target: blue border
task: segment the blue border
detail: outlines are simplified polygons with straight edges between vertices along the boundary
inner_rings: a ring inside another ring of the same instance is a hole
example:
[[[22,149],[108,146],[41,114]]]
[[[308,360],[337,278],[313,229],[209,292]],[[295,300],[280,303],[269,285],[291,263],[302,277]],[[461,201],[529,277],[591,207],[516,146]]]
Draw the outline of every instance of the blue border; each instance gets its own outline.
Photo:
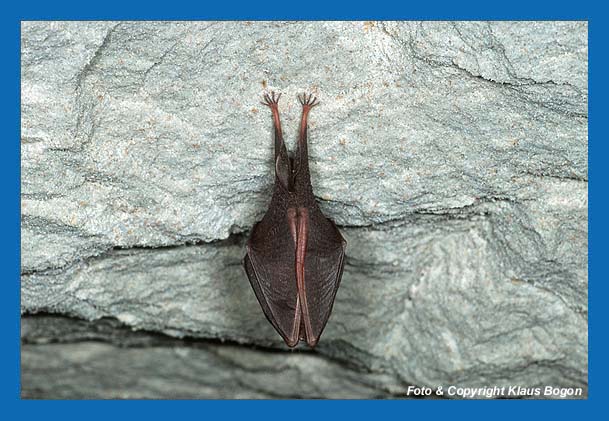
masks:
[[[394,0],[376,0],[372,3],[359,0],[348,1],[344,0],[336,1],[322,0],[249,2],[244,0],[219,2],[219,4],[177,0],[171,2],[149,1],[130,2],[126,1],[108,0],[90,5],[80,2],[24,1],[12,6],[16,9],[13,17],[23,20],[199,20],[280,20],[288,19],[301,20],[479,20],[588,20],[592,10],[587,1],[569,2],[563,0],[549,1],[517,0],[494,4],[488,1],[446,1],[440,2],[420,1],[400,4]]]
[[[19,351],[20,199],[20,106],[20,20],[190,20],[209,19],[232,20],[279,20],[283,19],[332,20],[420,19],[433,20],[589,20],[589,87],[589,127],[589,174],[594,174],[595,183],[591,187],[589,209],[589,262],[589,306],[597,309],[590,320],[600,334],[606,329],[604,308],[607,286],[599,262],[603,257],[605,232],[603,201],[605,174],[601,169],[609,147],[607,136],[600,124],[594,124],[595,119],[607,119],[604,55],[607,23],[603,10],[594,8],[586,2],[516,1],[502,3],[452,1],[442,5],[420,2],[396,6],[395,2],[379,0],[365,4],[354,2],[340,4],[323,1],[258,3],[254,2],[223,2],[219,4],[190,4],[184,1],[131,3],[110,0],[90,5],[51,2],[25,1],[5,5],[1,24],[4,63],[1,68],[3,85],[3,154],[0,154],[4,203],[0,208],[3,224],[2,256],[5,273],[2,292],[1,323],[5,337],[11,336],[13,340],[5,341],[0,349],[2,365],[1,388],[4,413],[11,419],[11,412],[20,419],[45,419],[59,417],[63,419],[155,418],[222,416],[228,418],[308,417],[378,417],[382,411],[397,417],[453,417],[510,419],[524,417],[578,418],[597,409],[604,412],[603,398],[607,379],[601,335],[589,341],[589,399],[585,401],[550,402],[546,401],[350,401],[346,402],[196,401],[142,401],[119,402],[84,401],[28,401],[19,399],[20,359]]]
[[[3,375],[0,379],[2,398],[9,398],[11,404],[15,405],[20,377],[20,357],[19,340],[20,328],[19,298],[20,274],[20,124],[20,25],[17,19],[3,20],[0,29],[0,38],[7,47],[3,49],[5,60],[1,68],[3,84],[2,117],[3,139],[2,144],[3,152],[0,156],[0,167],[4,202],[0,209],[3,230],[2,253],[3,268],[2,289],[0,311],[0,320],[2,331],[7,333],[7,339],[0,349]]]

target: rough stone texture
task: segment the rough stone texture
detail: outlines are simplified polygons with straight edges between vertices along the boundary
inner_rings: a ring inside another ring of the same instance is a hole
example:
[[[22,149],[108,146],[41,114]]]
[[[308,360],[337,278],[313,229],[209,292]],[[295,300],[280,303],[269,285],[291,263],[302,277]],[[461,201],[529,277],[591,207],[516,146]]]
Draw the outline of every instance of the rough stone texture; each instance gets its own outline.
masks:
[[[271,354],[291,364],[341,371],[334,361],[347,361],[390,385],[546,385],[587,387],[587,24],[583,22],[470,22],[466,23],[370,22],[210,22],[196,23],[34,22],[22,26],[22,313],[53,312],[90,320],[112,316],[128,326],[172,335],[225,340],[244,345],[192,351],[201,362],[217,351],[249,359],[249,345],[286,349],[261,312],[240,265],[246,233],[266,209],[273,179],[271,122],[268,111],[258,103],[263,86],[283,92],[281,107],[286,134],[295,134],[300,108],[294,96],[305,88],[319,95],[322,104],[311,114],[310,149],[314,188],[324,212],[340,225],[349,243],[344,278],[330,322],[314,355]],[[71,364],[69,356],[52,363],[52,345],[28,345],[24,350],[24,380],[45,383],[57,368]],[[266,378],[287,396],[313,396],[278,374]],[[77,348],[108,356],[114,344],[65,344],[57,355],[68,355]],[[154,348],[145,358],[150,366],[172,350]],[[168,396],[144,386],[123,396]],[[354,393],[350,396],[383,396],[382,385]],[[230,396],[254,396],[256,387],[249,385],[239,392],[233,383]],[[49,370],[26,371],[37,361],[49,361]],[[126,349],[120,356],[125,365],[139,350]],[[251,353],[262,360],[267,348]],[[318,390],[330,396],[335,385]],[[216,375],[217,383],[236,377]],[[196,395],[185,386],[183,396]],[[269,388],[258,396],[273,396]],[[207,396],[226,390],[219,386]]]
[[[162,336],[129,331],[114,320],[101,319],[97,322],[87,322],[45,316],[25,318],[22,324],[22,397],[32,399],[42,398],[61,399],[140,399],[145,398],[180,399],[208,398],[213,399],[316,398],[392,398],[405,396],[405,386],[397,383],[391,375],[376,373],[328,359],[312,352],[297,352],[287,353],[265,349],[248,349],[236,345],[177,340]]]

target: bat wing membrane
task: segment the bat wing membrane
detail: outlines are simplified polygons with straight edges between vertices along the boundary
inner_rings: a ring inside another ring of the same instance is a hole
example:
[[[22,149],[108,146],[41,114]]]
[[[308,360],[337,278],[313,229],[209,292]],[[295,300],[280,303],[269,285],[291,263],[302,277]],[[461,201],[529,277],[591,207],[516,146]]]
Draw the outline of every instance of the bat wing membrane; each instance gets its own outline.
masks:
[[[247,253],[244,260],[245,269],[256,296],[267,318],[284,339],[289,346],[295,346],[299,340],[300,318],[300,309],[298,308],[294,261],[295,247],[287,224],[272,224],[271,221],[286,220],[285,217],[279,218],[275,215],[263,218],[261,222],[255,226],[247,246]]]
[[[305,262],[305,293],[307,297],[308,310],[313,337],[306,339],[310,346],[315,346],[329,318],[335,298],[343,273],[346,242],[332,221],[326,218],[319,209],[315,209],[310,212],[309,230]]]

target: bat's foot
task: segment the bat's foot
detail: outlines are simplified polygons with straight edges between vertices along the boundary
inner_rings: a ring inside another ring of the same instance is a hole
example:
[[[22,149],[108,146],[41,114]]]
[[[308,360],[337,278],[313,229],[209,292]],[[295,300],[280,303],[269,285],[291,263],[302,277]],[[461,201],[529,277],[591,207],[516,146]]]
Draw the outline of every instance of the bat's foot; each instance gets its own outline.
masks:
[[[307,95],[305,94],[301,94],[303,95],[298,95],[298,99],[299,101],[302,105],[304,110],[307,111],[319,104],[319,102],[316,97],[315,97],[311,94]]]
[[[278,102],[281,96],[281,93],[280,93],[276,95],[274,91],[271,91],[270,96],[267,92],[263,95],[264,101],[261,102],[262,104],[267,106],[271,108],[275,108],[275,110],[278,106]]]
[[[299,145],[305,143],[306,143],[306,131],[308,116],[311,109],[315,106],[319,104],[316,97],[311,94],[304,94],[298,95],[298,99],[302,106],[302,115],[301,119],[300,130]]]

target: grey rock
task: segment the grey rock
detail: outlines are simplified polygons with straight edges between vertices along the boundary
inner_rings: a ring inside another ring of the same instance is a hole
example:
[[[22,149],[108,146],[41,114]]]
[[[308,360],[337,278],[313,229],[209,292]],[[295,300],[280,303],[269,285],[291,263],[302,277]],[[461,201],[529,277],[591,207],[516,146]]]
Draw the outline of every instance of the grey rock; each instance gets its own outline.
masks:
[[[281,108],[285,134],[294,134],[300,109],[294,95],[306,88],[319,96],[322,103],[311,116],[310,148],[314,190],[325,213],[340,225],[349,243],[345,272],[332,317],[318,347],[315,362],[347,361],[395,384],[457,385],[587,386],[587,24],[583,22],[251,22],[98,22],[25,22],[22,31],[22,313],[53,312],[90,320],[112,317],[133,328],[160,332],[177,337],[215,338],[241,344],[286,349],[263,316],[240,265],[246,233],[265,211],[273,179],[271,119],[259,100],[263,87],[283,92]],[[78,347],[90,353],[98,346],[63,344],[65,354]],[[101,345],[101,354],[110,353],[113,345]]]
[[[190,348],[179,345],[171,347],[151,347],[144,349],[118,348],[110,344],[95,342],[31,346],[27,345],[22,348],[22,398],[29,399],[286,399],[302,398],[355,399],[390,398],[394,396],[387,390],[388,376],[355,371],[316,355],[300,354],[288,354],[280,356],[263,351],[249,350],[244,352],[241,348],[230,345],[210,345],[203,348]]]
[[[404,397],[406,389],[389,375],[368,372],[309,352],[277,353],[262,349],[249,349],[230,344],[218,344],[202,342],[186,342],[144,333],[128,331],[109,320],[87,323],[45,317],[25,320],[22,351],[21,397],[27,399],[217,399],[245,399],[328,398],[339,399]]]

